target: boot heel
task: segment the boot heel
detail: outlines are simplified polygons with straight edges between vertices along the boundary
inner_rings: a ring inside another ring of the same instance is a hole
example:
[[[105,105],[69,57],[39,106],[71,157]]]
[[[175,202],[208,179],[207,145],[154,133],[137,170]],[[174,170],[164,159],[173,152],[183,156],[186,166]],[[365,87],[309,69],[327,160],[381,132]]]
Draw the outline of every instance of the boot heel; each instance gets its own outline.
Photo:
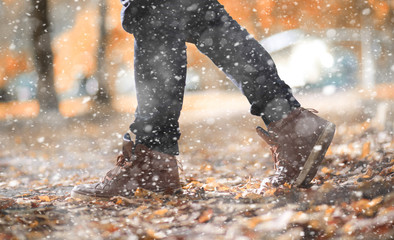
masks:
[[[313,150],[308,157],[299,175],[296,180],[294,185],[297,187],[307,187],[316,174],[320,165],[333,138],[335,131],[336,125],[330,122],[329,122],[319,137],[314,146]]]

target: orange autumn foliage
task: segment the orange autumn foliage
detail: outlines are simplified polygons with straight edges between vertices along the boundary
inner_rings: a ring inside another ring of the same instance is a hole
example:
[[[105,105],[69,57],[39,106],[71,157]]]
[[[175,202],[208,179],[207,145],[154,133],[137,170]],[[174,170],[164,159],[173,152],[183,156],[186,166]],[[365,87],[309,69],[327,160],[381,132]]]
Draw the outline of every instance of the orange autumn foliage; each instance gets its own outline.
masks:
[[[5,50],[1,50],[1,53],[2,57],[0,57],[0,87],[2,87],[7,84],[7,79],[11,79],[15,77],[19,74],[27,71],[32,69],[32,65],[28,62],[27,58],[26,53],[17,53],[13,51],[6,49]]]
[[[94,73],[96,69],[96,57],[99,26],[97,26],[98,18],[97,10],[93,9],[89,9],[76,16],[75,24],[73,28],[57,37],[54,41],[54,69],[56,81],[55,82],[56,88],[58,92],[63,92],[68,90],[72,85],[74,80],[81,74],[88,76]]]

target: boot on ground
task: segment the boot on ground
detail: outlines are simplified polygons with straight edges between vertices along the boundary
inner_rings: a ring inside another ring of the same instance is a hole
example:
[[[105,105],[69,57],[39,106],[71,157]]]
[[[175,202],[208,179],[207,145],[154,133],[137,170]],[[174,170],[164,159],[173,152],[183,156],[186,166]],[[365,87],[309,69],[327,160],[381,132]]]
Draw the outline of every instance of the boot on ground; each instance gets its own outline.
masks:
[[[123,139],[123,147],[122,152],[117,158],[116,167],[109,171],[100,182],[92,184],[86,184],[75,186],[71,193],[72,197],[83,199],[98,198],[110,198],[116,196],[131,197],[137,188],[142,188],[150,191],[169,194],[173,194],[181,188],[179,179],[178,164],[175,156],[170,155],[154,151],[141,144],[135,146],[128,133],[126,133]]]

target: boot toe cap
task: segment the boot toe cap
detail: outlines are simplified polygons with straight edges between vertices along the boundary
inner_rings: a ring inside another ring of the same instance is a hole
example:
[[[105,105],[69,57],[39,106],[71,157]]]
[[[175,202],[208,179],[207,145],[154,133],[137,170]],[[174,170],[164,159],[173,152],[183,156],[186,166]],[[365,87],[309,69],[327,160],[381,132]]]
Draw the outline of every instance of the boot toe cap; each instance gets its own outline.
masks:
[[[96,196],[96,192],[97,192],[96,188],[96,184],[84,184],[75,186],[74,187],[71,192],[71,197],[78,198],[84,197],[82,196],[92,197]]]

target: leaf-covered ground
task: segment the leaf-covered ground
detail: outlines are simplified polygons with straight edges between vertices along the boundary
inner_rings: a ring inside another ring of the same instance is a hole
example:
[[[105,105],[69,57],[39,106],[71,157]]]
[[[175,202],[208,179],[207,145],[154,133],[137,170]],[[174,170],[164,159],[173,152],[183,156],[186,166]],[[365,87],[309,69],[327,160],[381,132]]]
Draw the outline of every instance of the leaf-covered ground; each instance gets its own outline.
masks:
[[[258,194],[261,180],[273,172],[268,146],[255,135],[254,127],[259,123],[258,119],[240,114],[229,114],[182,123],[181,160],[183,164],[182,178],[183,194],[174,196],[160,195],[139,189],[132,199],[115,197],[107,201],[96,200],[88,202],[70,198],[70,191],[75,184],[98,181],[113,164],[120,148],[121,136],[133,118],[129,114],[110,113],[108,120],[99,119],[95,115],[63,120],[46,121],[32,120],[9,120],[0,122],[0,239],[231,239],[393,239],[394,202],[393,181],[394,159],[394,144],[392,132],[374,129],[368,122],[338,121],[335,139],[310,189],[293,189],[289,187],[270,189]]]

